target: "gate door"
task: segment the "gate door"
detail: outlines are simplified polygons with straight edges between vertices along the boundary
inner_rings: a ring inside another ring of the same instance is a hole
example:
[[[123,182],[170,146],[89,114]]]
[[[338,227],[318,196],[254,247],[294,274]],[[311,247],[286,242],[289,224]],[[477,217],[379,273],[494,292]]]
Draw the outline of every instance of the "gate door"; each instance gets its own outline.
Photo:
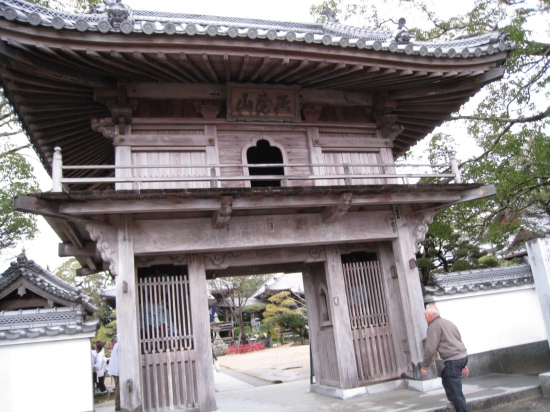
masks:
[[[389,321],[387,310],[385,286],[378,261],[357,262],[343,263],[343,269],[346,291],[349,307],[349,313],[355,351],[359,381],[364,384],[398,377],[397,367],[391,327]]]
[[[190,296],[188,275],[184,274],[169,276],[160,274],[138,278],[140,331],[141,363],[144,411],[149,412],[181,410],[198,407],[196,380],[195,347],[190,309]]]

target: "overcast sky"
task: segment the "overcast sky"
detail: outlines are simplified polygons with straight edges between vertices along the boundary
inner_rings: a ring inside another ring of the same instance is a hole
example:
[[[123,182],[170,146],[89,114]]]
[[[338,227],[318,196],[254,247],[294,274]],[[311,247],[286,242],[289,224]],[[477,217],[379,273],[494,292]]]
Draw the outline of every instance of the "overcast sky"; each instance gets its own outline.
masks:
[[[311,5],[319,3],[311,0],[288,0],[266,1],[260,2],[256,0],[214,0],[192,1],[157,0],[153,1],[137,0],[124,0],[123,3],[127,4],[134,9],[139,10],[165,11],[236,17],[240,17],[297,22],[314,22],[309,12]],[[43,219],[38,217],[40,234],[36,240],[23,242],[16,249],[0,254],[0,274],[21,251],[24,246],[28,257],[44,267],[48,266],[53,271],[65,260],[58,257],[58,245],[60,241],[56,234]],[[388,4],[386,11],[391,18],[396,21],[401,17],[406,17],[408,27],[422,25],[424,18],[414,14],[404,1],[396,8],[396,2],[379,0],[378,5]],[[474,0],[466,0],[451,2],[437,0],[431,0],[440,15],[449,15],[467,11],[473,5]],[[33,152],[29,151],[25,154],[31,159],[40,182],[42,191],[51,191],[51,180],[36,157]],[[19,144],[27,142],[23,136],[13,143]],[[353,21],[347,23],[360,25],[361,21]]]

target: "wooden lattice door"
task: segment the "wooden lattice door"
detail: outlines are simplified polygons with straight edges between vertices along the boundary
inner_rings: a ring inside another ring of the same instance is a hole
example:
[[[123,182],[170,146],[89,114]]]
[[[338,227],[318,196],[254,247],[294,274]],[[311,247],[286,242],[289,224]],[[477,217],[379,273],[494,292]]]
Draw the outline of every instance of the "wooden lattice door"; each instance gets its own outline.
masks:
[[[193,409],[198,407],[197,389],[195,340],[191,315],[189,281],[187,274],[174,275],[170,276],[160,274],[138,278],[141,361],[144,412]]]
[[[343,270],[347,297],[349,308],[349,314],[357,365],[357,369],[359,381],[364,384],[376,381],[391,379],[398,377],[398,371],[391,327],[388,314],[386,299],[386,291],[379,261],[361,261],[357,262],[343,263]]]

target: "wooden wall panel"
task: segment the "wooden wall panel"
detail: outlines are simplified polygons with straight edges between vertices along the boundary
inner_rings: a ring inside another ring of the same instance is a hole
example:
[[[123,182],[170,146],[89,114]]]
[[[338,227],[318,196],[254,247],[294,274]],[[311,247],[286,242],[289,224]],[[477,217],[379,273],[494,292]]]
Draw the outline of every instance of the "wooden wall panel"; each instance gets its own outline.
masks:
[[[218,131],[217,141],[218,145],[220,164],[246,164],[246,158],[243,159],[243,148],[250,145],[253,140],[259,138],[264,138],[284,148],[286,157],[289,164],[309,164],[309,153],[306,136],[306,132],[298,132],[294,131],[284,132],[280,131],[269,133],[247,132],[248,131],[238,132]],[[295,175],[300,173],[307,177],[311,172],[309,167],[289,167],[286,173]],[[239,176],[243,175],[242,169],[236,168],[223,168],[221,172],[222,176],[236,175]],[[223,182],[221,187],[243,187],[246,185],[242,182]],[[313,184],[309,181],[290,181],[289,184],[295,186],[308,186]]]
[[[201,165],[207,165],[206,151],[168,151],[164,152],[158,151],[134,151],[132,154],[132,165],[140,166],[143,165],[152,166],[159,165],[180,165],[184,166]],[[134,169],[134,177],[173,177],[196,176],[209,176],[210,172],[208,168],[194,168],[190,167],[180,168],[162,168],[152,168]],[[141,183],[141,189],[170,189],[193,188],[206,188],[210,187],[210,182],[181,182]]]

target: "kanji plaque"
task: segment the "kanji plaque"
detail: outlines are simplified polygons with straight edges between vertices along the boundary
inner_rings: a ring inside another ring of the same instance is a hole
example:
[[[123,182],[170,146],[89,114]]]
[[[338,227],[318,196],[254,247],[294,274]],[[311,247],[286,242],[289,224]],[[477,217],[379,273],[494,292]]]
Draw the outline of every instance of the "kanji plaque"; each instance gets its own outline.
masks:
[[[227,121],[269,121],[292,122],[301,122],[299,101],[300,91],[300,86],[258,85],[256,84],[241,84],[229,83],[228,88]]]

